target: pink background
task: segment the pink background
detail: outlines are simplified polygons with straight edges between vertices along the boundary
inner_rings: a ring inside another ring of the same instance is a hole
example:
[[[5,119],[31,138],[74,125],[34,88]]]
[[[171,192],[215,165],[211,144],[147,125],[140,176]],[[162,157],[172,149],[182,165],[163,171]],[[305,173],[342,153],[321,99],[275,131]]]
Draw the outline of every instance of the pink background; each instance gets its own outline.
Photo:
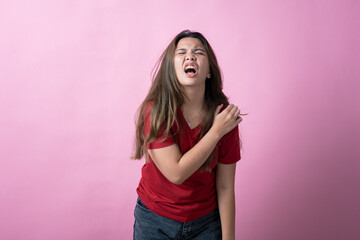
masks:
[[[55,240],[71,239],[82,240],[101,240],[131,239],[137,186],[143,161],[129,160],[133,148],[134,126],[134,113],[149,89],[151,71],[156,61],[171,39],[181,30],[188,29],[200,31],[206,36],[216,52],[224,77],[225,92],[233,103],[249,114],[239,126],[243,143],[242,159],[238,164],[236,176],[236,214],[237,240],[301,240],[305,239],[350,240],[360,239],[360,184],[359,173],[360,145],[360,78],[359,49],[360,3],[354,0],[331,0],[305,1],[301,0],[191,1],[105,1],[35,0],[31,1],[2,1],[0,12],[0,239]]]

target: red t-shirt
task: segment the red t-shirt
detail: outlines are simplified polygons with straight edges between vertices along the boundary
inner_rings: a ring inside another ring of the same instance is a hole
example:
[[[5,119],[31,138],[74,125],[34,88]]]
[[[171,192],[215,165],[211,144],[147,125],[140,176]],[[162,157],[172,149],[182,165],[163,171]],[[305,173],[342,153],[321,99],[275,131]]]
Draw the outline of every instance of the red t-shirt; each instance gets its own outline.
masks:
[[[161,216],[182,222],[189,222],[204,216],[209,213],[217,207],[217,200],[215,186],[215,172],[216,162],[212,160],[211,167],[211,172],[205,171],[197,171],[181,184],[177,185],[170,182],[160,171],[149,156],[149,162],[146,162],[142,168],[142,174],[137,191],[138,194],[143,203],[153,212]],[[240,160],[240,150],[238,126],[220,139],[216,146],[218,153],[218,162],[225,164],[231,164]],[[183,130],[179,130],[181,134],[176,134],[175,139],[183,155],[194,146],[197,142],[198,137],[201,131],[201,125],[191,129],[187,124],[183,124]],[[160,136],[152,142],[147,144],[147,149],[154,149],[169,146],[175,143],[174,139],[170,131],[163,142],[162,140],[164,136]],[[151,117],[151,105],[150,103],[144,112],[144,120],[145,136],[149,133]],[[186,122],[179,107],[177,118],[180,124]]]

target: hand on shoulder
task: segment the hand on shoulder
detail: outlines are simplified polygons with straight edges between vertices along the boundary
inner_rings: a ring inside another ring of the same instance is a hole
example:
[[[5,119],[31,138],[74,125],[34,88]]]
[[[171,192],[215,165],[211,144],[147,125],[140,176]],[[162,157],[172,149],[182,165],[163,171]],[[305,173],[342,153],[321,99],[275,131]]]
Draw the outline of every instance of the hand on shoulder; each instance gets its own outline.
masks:
[[[240,111],[236,105],[230,104],[225,108],[223,107],[223,103],[216,108],[215,113],[214,120],[212,128],[220,137],[224,136],[225,134],[229,132],[237,126],[242,120],[241,116],[240,115]],[[222,111],[220,110],[223,109]]]

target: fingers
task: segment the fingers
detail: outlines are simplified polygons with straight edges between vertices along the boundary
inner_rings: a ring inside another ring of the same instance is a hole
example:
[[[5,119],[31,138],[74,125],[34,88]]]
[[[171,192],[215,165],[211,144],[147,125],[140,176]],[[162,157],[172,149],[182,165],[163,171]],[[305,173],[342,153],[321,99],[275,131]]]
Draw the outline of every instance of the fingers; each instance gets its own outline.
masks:
[[[218,105],[215,111],[215,116],[218,115],[223,105],[224,104],[219,104],[221,105]]]
[[[239,115],[236,119],[236,125],[238,125],[242,120],[242,119]]]
[[[230,118],[237,122],[237,124],[241,122],[242,120],[242,118],[240,116],[240,111],[237,106],[236,106],[233,104],[229,104],[224,111],[228,114]],[[223,105],[224,104],[222,104],[218,106],[215,112],[216,115],[215,116],[219,113],[220,110]]]
[[[230,113],[234,106],[233,104],[229,104],[226,108],[225,110],[229,113]]]
[[[235,121],[236,125],[240,123],[242,120],[242,118],[240,116],[240,111],[237,106],[236,106],[232,104],[231,103],[228,107],[228,112],[232,119],[233,118]]]
[[[224,135],[236,127],[242,120],[240,116],[240,111],[237,106],[232,105],[234,104],[229,104],[220,114],[220,111],[223,106],[223,104],[222,104],[218,106],[217,107],[215,111],[215,116],[214,120],[213,125],[212,127],[222,136]]]
[[[234,115],[236,118],[239,117],[240,113],[240,110],[238,108]]]
[[[233,106],[230,112],[228,113],[231,114],[232,117],[236,117],[237,116],[236,113],[238,111],[238,107],[237,106]]]

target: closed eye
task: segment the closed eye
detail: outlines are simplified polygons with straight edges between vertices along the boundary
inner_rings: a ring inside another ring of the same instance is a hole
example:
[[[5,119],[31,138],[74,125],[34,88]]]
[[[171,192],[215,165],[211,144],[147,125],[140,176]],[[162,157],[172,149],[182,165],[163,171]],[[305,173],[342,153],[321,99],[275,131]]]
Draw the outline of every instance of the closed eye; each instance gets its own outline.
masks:
[[[201,48],[197,48],[195,49],[194,50],[195,54],[204,55],[205,55],[205,50]]]

